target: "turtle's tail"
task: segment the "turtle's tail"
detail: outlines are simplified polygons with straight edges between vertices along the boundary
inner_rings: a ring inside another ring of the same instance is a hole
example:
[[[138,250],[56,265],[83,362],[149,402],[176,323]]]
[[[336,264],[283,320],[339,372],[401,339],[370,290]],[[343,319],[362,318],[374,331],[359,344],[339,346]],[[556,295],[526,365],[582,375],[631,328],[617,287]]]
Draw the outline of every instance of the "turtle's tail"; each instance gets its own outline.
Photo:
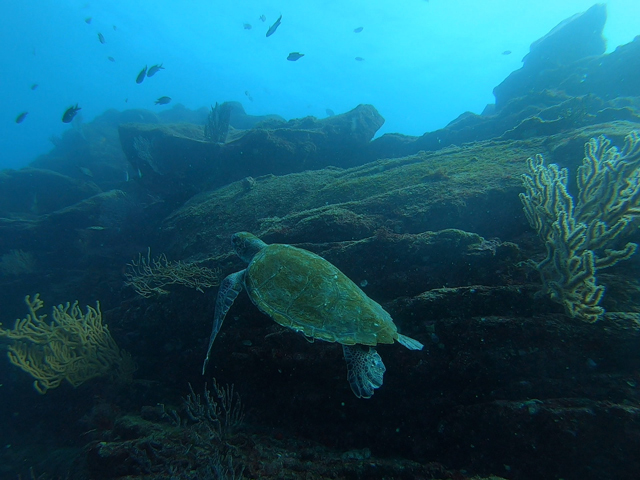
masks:
[[[398,334],[398,342],[407,348],[411,350],[422,350],[424,345],[418,341],[407,336],[400,334]]]

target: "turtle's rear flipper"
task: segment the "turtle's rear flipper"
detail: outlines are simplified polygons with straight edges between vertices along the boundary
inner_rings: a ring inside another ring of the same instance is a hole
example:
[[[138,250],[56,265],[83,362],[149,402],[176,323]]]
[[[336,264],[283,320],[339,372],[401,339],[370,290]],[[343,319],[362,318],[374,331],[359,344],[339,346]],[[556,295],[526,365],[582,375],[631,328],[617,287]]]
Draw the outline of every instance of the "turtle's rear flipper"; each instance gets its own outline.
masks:
[[[221,327],[227,313],[236,298],[243,288],[243,279],[246,270],[231,274],[224,279],[220,285],[216,303],[213,325],[206,357],[203,364],[202,374],[204,375],[214,341]]]
[[[355,345],[351,346],[343,345],[343,350],[348,370],[348,380],[354,394],[359,398],[370,398],[376,389],[383,385],[383,376],[386,370],[381,358],[374,348]]]

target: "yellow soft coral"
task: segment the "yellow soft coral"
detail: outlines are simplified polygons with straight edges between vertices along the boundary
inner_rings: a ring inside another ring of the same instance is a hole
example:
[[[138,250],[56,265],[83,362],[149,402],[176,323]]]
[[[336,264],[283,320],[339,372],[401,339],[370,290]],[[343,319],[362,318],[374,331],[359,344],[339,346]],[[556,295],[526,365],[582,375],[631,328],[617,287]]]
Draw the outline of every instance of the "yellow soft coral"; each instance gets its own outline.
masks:
[[[53,321],[45,322],[46,316],[36,314],[44,305],[37,293],[32,300],[28,295],[25,300],[30,311],[26,318],[16,320],[13,330],[0,329],[0,337],[5,337],[12,341],[7,351],[10,362],[34,376],[34,388],[43,395],[50,389],[58,387],[62,381],[66,380],[75,387],[92,378],[108,374],[123,377],[129,376],[133,370],[133,363],[129,354],[120,350],[111,336],[107,326],[103,325],[99,302],[97,308],[87,307],[87,312],[83,314],[77,303],[55,306],[52,311]]]
[[[596,284],[596,272],[629,258],[637,250],[637,244],[630,242],[622,245],[624,236],[640,221],[640,134],[634,131],[627,135],[622,151],[612,146],[610,141],[603,136],[591,139],[585,146],[585,156],[577,174],[578,193],[577,201],[567,192],[568,171],[553,164],[546,166],[541,155],[528,159],[529,175],[522,175],[526,192],[520,195],[527,218],[546,245],[547,257],[535,266],[541,274],[545,289],[553,300],[563,305],[568,315],[590,322],[598,320],[604,311],[599,304],[605,288]]]

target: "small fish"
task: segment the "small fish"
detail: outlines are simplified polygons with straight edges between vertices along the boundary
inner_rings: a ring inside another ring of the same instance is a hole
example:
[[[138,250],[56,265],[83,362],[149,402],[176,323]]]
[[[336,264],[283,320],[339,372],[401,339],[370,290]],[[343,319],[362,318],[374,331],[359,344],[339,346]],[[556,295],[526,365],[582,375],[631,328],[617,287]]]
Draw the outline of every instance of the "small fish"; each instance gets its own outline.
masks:
[[[328,108],[324,111],[326,111],[326,114],[330,117],[335,116],[335,112],[331,109]]]
[[[85,175],[89,177],[93,177],[94,176],[92,172],[89,168],[80,166],[78,166],[78,169]]]
[[[245,23],[244,22],[243,27],[245,30],[249,30],[252,29],[252,25],[247,23]]]
[[[355,57],[355,60],[359,62],[365,61],[364,60],[364,58],[362,57],[357,56],[359,57]]]
[[[115,61],[114,57],[110,56],[107,57],[109,61],[114,62],[115,62]]]
[[[97,35],[99,40],[101,44],[105,44],[106,42],[106,41],[103,35],[99,32]]]
[[[117,26],[115,25],[112,26],[112,27],[115,32],[117,30]]]
[[[139,73],[137,76],[136,81],[137,84],[141,84],[144,80],[146,76],[147,72],[147,66],[145,66]]]
[[[64,113],[62,117],[62,122],[65,123],[70,123],[74,118],[78,112],[78,111],[82,109],[78,107],[78,104],[74,105],[76,106],[72,106],[67,109]]]
[[[161,63],[160,65],[154,65],[151,67],[149,69],[147,73],[147,77],[151,77],[164,68]]]
[[[510,50],[506,50],[502,52],[502,55],[510,55],[512,52]]]
[[[85,23],[90,24],[91,24],[92,18],[93,17],[88,17],[84,19]]]
[[[166,96],[162,96],[155,101],[155,105],[165,105],[171,102],[171,97]]]
[[[266,20],[266,16],[264,14],[260,16],[259,19],[263,22],[267,21]]]
[[[268,30],[266,34],[266,37],[268,37],[272,35],[277,29],[280,25],[281,23],[282,15],[280,15],[280,16],[276,21]]]
[[[246,97],[252,102],[253,102],[253,99],[249,91],[246,91],[244,92]]]
[[[16,117],[15,122],[15,123],[19,124],[23,122],[27,116],[29,114],[26,111],[21,113]]]
[[[37,89],[38,88],[38,84],[37,83],[33,83],[35,84],[32,84],[30,88],[32,91]]]
[[[292,52],[288,55],[287,60],[292,61],[296,61],[304,56],[305,55],[298,52]]]
[[[358,27],[353,30],[354,33],[359,33],[363,31],[363,27]]]

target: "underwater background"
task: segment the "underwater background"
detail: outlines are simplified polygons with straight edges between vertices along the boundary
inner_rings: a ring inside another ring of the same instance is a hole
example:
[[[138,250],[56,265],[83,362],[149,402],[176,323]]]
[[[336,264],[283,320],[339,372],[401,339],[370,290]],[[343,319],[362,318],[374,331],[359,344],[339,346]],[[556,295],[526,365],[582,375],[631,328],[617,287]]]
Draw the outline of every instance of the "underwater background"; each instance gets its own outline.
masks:
[[[493,103],[492,88],[519,66],[531,42],[549,32],[559,21],[593,5],[588,0],[519,2],[460,0],[456,1],[410,0],[397,3],[356,1],[268,2],[250,0],[241,2],[195,1],[184,4],[174,1],[102,2],[31,0],[2,3],[1,40],[3,121],[0,125],[1,167],[20,168],[51,148],[51,140],[70,128],[59,120],[66,109],[77,104],[82,108],[77,119],[88,123],[109,109],[123,110],[141,108],[159,112],[181,104],[193,110],[229,100],[241,102],[249,115],[279,114],[287,120],[310,115],[325,118],[327,109],[340,114],[361,103],[373,104],[386,120],[378,134],[392,131],[414,136],[440,128],[465,111],[481,112],[487,103]],[[637,36],[638,3],[633,0],[608,1],[608,20],[604,31],[609,52]],[[161,63],[166,69],[138,86],[134,80],[143,67]],[[284,18],[276,33],[267,38],[265,33],[281,14]],[[173,101],[166,106],[154,106],[155,100],[168,95]],[[306,55],[297,62],[285,61],[291,51]],[[18,129],[13,120],[25,110],[28,115]]]
[[[634,0],[546,2],[408,0],[400,2],[21,2],[1,5],[0,227],[0,479],[289,479],[640,478],[640,231],[640,3]]]

